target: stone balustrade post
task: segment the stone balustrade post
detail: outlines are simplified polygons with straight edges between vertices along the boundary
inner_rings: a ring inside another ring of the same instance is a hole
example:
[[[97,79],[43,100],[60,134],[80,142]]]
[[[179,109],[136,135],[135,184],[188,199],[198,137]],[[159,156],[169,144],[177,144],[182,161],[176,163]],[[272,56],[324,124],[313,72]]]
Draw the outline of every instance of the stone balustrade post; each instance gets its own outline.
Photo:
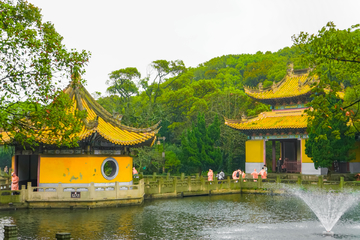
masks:
[[[27,182],[27,200],[32,200],[32,189],[31,182]]]
[[[242,177],[242,175],[240,175],[238,180],[238,184],[241,191],[243,183],[244,179]]]
[[[63,190],[61,186],[61,183],[58,183],[58,186],[56,188],[57,199],[62,199],[63,197],[62,198],[63,192],[62,190]]]
[[[95,187],[94,182],[91,182],[90,185],[89,189],[89,193],[90,199],[95,199]]]
[[[281,183],[281,180],[279,174],[276,179],[276,183],[279,184]]]
[[[153,172],[153,181],[156,181],[156,172]]]
[[[187,180],[188,182],[188,191],[191,192],[191,176],[188,176]]]
[[[25,202],[27,199],[26,200],[27,194],[27,192],[26,185],[21,185],[21,191],[20,189],[21,193],[21,202]]]
[[[302,180],[301,175],[297,177],[297,184],[300,185],[302,184]]]
[[[18,236],[18,230],[16,225],[4,225],[4,239],[6,240],[15,239],[19,239],[17,238]]]
[[[205,191],[205,189],[206,191],[205,180],[203,176],[200,176],[201,188],[202,191]]]
[[[56,240],[70,240],[71,238],[71,234],[69,233],[56,233]]]
[[[158,191],[160,195],[162,192],[163,179],[164,178],[160,177],[157,182],[158,184]]]
[[[219,184],[217,179],[216,178],[215,176],[215,180],[213,182],[215,185],[215,189],[218,190],[219,188]]]
[[[115,192],[117,200],[119,197],[119,190],[120,192],[119,187],[119,183],[117,180],[115,183]]]
[[[177,177],[174,177],[173,179],[174,193],[176,196],[177,192],[177,181],[178,183]]]
[[[181,173],[181,180],[183,181],[185,178],[185,173]]]
[[[166,180],[169,180],[170,178],[170,173],[168,171],[166,178]]]
[[[145,190],[144,179],[140,179],[138,189],[138,195],[139,193],[138,197],[140,197],[140,198],[144,196]]]
[[[195,175],[195,179],[198,180],[199,180],[199,173],[196,173]]]
[[[228,188],[231,189],[231,181],[230,176],[227,176],[227,180]]]
[[[323,188],[323,177],[321,174],[318,178],[318,186],[319,188]]]
[[[341,191],[344,189],[344,177],[340,177],[340,183],[339,183]]]

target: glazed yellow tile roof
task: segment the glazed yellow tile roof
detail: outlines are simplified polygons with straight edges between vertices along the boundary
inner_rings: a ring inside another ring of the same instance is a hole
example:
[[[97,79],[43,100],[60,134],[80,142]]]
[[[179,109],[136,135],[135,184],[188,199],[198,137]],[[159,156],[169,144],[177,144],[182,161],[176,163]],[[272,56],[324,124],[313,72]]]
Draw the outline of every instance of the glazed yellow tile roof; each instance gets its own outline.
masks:
[[[249,87],[244,87],[246,94],[253,98],[258,99],[267,99],[286,98],[293,97],[305,94],[309,92],[312,88],[309,83],[308,74],[305,74],[300,76],[286,76],[285,79],[278,83],[276,88],[273,90],[272,88],[261,91],[257,89],[247,88]],[[299,82],[303,86],[299,87]]]
[[[1,142],[8,143],[12,140],[11,139],[8,133],[6,132],[0,132],[1,136],[2,134],[0,141]]]
[[[225,124],[235,129],[242,130],[250,130],[273,129],[292,129],[307,128],[307,115],[305,114],[303,109],[299,110],[297,109],[295,110],[276,111],[260,113],[257,117],[245,121],[239,120],[235,120],[225,119]]]
[[[82,120],[82,130],[77,135],[70,136],[70,138],[78,137],[80,141],[83,140],[95,133],[110,142],[119,145],[127,146],[140,144],[146,142],[147,145],[152,145],[156,136],[155,136],[159,130],[158,127],[159,123],[151,127],[143,129],[129,127],[121,124],[120,120],[115,118],[97,103],[81,84],[77,85],[71,84],[63,91],[70,96],[73,102],[73,107],[68,111],[75,112],[76,109],[81,110],[85,110],[87,113],[87,117]],[[36,141],[48,144],[54,144],[58,139],[54,139],[54,137],[50,137],[45,128],[36,137]],[[5,132],[0,132],[2,135],[0,142],[11,142],[11,137]]]
[[[78,135],[80,140],[84,139],[92,134],[96,132],[105,139],[112,143],[120,145],[134,145],[139,144],[151,139],[150,144],[153,142],[153,139],[158,131],[155,126],[147,129],[138,129],[129,127],[122,125],[120,121],[114,118],[93,99],[83,86],[79,86],[78,92],[75,91],[73,98],[74,103],[80,111],[82,107],[87,113],[86,121],[89,123],[92,122],[97,122],[93,127],[86,126],[86,123],[84,123],[82,131]],[[67,88],[66,92],[71,95],[71,89],[69,92]],[[111,122],[106,121],[105,119],[108,119],[111,118]],[[81,95],[76,98],[76,94]],[[80,102],[76,101],[80,100]]]

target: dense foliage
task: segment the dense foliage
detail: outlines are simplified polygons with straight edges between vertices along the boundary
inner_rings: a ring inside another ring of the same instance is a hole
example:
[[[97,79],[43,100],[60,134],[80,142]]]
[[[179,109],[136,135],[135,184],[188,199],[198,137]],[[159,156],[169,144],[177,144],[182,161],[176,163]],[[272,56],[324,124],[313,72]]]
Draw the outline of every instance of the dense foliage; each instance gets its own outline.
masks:
[[[360,32],[359,25],[357,25],[345,30],[340,30],[330,21],[326,27],[322,28],[317,34],[300,33],[297,37],[293,37],[295,45],[305,53],[302,57],[310,66],[315,66],[312,73],[320,77],[320,81],[314,89],[313,100],[309,105],[313,109],[306,111],[309,116],[308,126],[309,138],[306,144],[306,153],[314,162],[316,168],[321,167],[331,167],[334,161],[342,161],[346,162],[354,159],[354,155],[349,151],[354,146],[355,138],[355,133],[358,132],[359,116],[359,107],[360,61]],[[340,98],[338,92],[342,91],[342,86],[348,86],[346,93],[345,102]]]
[[[183,133],[181,141],[181,145],[182,151],[181,158],[183,165],[183,170],[186,172],[201,172],[210,168],[214,169],[218,169],[221,163],[221,153],[220,149],[216,147],[220,138],[220,122],[218,116],[216,115],[212,124],[207,127],[205,122],[205,118],[203,114],[199,113],[197,120],[190,129]]]
[[[14,147],[10,146],[0,146],[0,167],[2,172],[7,165],[8,169],[12,167],[11,166],[12,157],[14,154]]]
[[[56,143],[70,146],[76,144],[77,138],[70,138],[71,134],[75,133],[81,130],[77,125],[79,119],[83,114],[79,112],[73,114],[67,110],[70,106],[70,101],[57,86],[60,82],[70,78],[71,74],[81,74],[90,54],[85,52],[68,51],[62,43],[62,37],[50,22],[43,22],[40,9],[29,3],[21,0],[15,1],[6,0],[0,2],[0,122],[0,130],[8,133],[13,140],[24,145],[36,145],[35,136],[43,133],[47,125],[46,133],[48,137],[57,139]],[[2,134],[0,134],[0,143],[4,143]]]

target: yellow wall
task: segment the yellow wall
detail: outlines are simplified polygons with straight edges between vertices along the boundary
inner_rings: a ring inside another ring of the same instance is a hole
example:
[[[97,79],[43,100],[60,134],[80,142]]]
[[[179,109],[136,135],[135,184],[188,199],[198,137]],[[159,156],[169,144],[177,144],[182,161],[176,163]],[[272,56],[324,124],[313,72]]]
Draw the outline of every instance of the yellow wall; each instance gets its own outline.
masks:
[[[246,141],[246,162],[253,162],[260,163],[264,162],[264,140],[248,140],[250,141]]]
[[[12,163],[11,168],[13,172],[15,169],[14,170],[15,166],[15,156],[16,155],[12,156]],[[9,169],[9,174],[11,174],[10,170]]]
[[[360,162],[360,142],[355,142],[355,149],[353,150],[355,153],[356,154],[356,158],[350,162]]]
[[[313,163],[313,160],[312,162],[311,158],[308,157],[305,152],[305,141],[306,141],[305,139],[301,139],[301,146],[302,162],[305,163]]]
[[[132,179],[132,158],[127,156],[53,156],[40,156],[40,172],[39,183],[70,183],[74,184],[79,183],[89,183],[93,182],[95,183],[118,182],[130,182]],[[113,157],[118,163],[119,167],[119,174],[112,180],[108,180],[104,178],[101,172],[101,167],[104,160],[109,157]]]

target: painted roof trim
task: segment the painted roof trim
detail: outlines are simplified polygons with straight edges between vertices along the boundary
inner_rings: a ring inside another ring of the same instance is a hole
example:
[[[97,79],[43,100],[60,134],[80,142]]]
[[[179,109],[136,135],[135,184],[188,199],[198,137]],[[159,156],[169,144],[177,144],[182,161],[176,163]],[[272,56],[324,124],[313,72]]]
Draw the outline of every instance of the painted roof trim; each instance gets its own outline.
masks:
[[[278,99],[291,98],[308,94],[310,93],[313,87],[312,84],[318,80],[314,77],[310,76],[307,72],[306,74],[297,75],[293,74],[287,75],[283,80],[278,83],[274,82],[272,86],[266,89],[262,89],[261,84],[259,88],[253,88],[244,86],[245,93],[252,98],[260,101],[265,100]]]
[[[249,119],[234,120],[225,118],[225,124],[230,127],[239,130],[268,130],[273,129],[271,130],[280,129],[303,129],[307,127],[307,114],[303,111],[306,109],[295,109],[293,110],[282,110],[269,112],[265,112],[261,113],[256,117]]]

